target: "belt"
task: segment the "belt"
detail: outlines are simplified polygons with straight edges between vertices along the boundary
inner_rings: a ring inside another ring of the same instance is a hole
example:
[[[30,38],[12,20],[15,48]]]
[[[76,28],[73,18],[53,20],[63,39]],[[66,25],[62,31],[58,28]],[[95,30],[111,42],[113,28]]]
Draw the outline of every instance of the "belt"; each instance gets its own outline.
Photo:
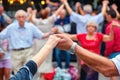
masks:
[[[24,48],[16,49],[12,49],[13,51],[17,51],[24,50],[30,48],[29,46],[28,48]]]

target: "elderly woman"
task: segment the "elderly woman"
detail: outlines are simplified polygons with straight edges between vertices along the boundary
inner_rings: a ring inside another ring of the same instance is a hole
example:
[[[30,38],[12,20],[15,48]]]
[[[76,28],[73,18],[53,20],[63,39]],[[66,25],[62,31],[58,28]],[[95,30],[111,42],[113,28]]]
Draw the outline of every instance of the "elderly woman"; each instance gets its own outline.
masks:
[[[89,21],[86,25],[86,27],[87,33],[80,34],[74,35],[69,35],[71,39],[76,41],[80,42],[81,46],[86,49],[92,52],[94,52],[94,53],[99,55],[100,53],[100,45],[103,40],[104,42],[112,40],[114,36],[113,33],[114,22],[111,28],[110,33],[109,35],[105,35],[101,33],[96,32],[96,31],[98,27],[98,25],[93,21]],[[98,73],[90,68],[83,62],[81,60],[82,66],[82,67],[86,72],[87,73],[86,80],[94,80],[92,79],[97,80],[98,80]]]

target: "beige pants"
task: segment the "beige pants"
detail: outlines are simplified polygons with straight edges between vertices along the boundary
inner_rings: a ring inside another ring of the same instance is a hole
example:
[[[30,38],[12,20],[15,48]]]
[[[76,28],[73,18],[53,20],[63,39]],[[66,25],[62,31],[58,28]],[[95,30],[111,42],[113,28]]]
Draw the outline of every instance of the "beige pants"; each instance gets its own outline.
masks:
[[[19,69],[28,61],[34,56],[33,52],[33,48],[29,48],[27,49],[18,51],[14,51],[13,49],[12,54],[11,56],[13,57],[11,57],[12,61],[13,70],[15,74],[16,74]]]

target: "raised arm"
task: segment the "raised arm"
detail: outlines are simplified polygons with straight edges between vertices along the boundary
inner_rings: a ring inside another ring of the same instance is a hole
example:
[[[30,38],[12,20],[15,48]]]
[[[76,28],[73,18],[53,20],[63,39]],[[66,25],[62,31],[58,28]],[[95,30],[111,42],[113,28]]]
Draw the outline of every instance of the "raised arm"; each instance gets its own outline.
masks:
[[[117,9],[118,9],[117,5],[116,4],[112,4],[112,6],[111,6],[114,11],[116,12],[117,16],[118,19],[120,16],[120,14]]]
[[[104,0],[102,5],[102,9],[101,12],[104,16],[106,13],[107,7],[109,3],[109,1],[108,0]]]
[[[114,30],[113,30],[115,26],[118,27],[120,27],[120,23],[116,22],[113,21],[110,28],[110,31],[109,35],[104,35],[103,37],[103,41],[107,42],[108,41],[112,40],[114,37]]]
[[[53,6],[59,6],[59,4],[55,2],[51,2],[50,0],[46,0],[46,3]]]
[[[79,13],[82,15],[85,15],[85,13],[81,7],[81,3],[79,2],[77,2],[75,6],[76,10],[76,13],[80,14]]]
[[[110,60],[106,58],[99,55],[93,53],[83,48],[78,45],[74,45],[74,50],[76,55],[81,59],[88,65],[90,65],[88,66],[95,70],[99,72],[100,72],[106,76],[110,76],[119,75],[118,71],[114,63]],[[61,34],[59,34],[55,35],[61,38],[61,40],[59,42],[57,46],[59,49],[65,50],[69,50],[73,44],[73,41],[68,37]]]
[[[34,20],[36,19],[37,10],[33,10],[32,13],[31,20],[34,24]]]
[[[67,10],[70,15],[72,14],[72,10],[69,5],[67,1],[68,0],[61,0],[61,1],[65,6]]]
[[[50,52],[57,44],[60,39],[60,38],[55,37],[55,35],[51,35],[49,38],[49,39],[44,46],[32,59],[37,65],[39,67],[45,59]]]
[[[57,16],[62,9],[64,8],[64,4],[62,4],[53,14]]]

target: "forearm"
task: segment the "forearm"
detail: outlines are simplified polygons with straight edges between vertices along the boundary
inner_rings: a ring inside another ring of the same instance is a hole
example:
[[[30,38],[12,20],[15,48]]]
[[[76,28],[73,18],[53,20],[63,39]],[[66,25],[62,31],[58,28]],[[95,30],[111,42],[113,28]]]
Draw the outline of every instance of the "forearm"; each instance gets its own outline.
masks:
[[[43,39],[49,37],[51,35],[50,32],[47,32],[46,34],[45,32],[42,38]]]
[[[103,4],[102,8],[101,12],[102,11],[101,13],[105,16],[107,8],[107,4]]]
[[[117,70],[113,62],[110,60],[106,58],[93,53],[88,51],[89,50],[84,49],[81,47],[77,45],[75,49],[76,55],[81,59],[88,65],[93,69],[99,72],[100,72],[106,76],[118,75]]]
[[[85,15],[85,13],[82,9],[81,7],[79,8],[78,9],[81,15]]]
[[[62,4],[57,10],[54,14],[57,16],[62,9],[63,9],[64,5]]]
[[[53,6],[56,6],[55,2],[51,2],[50,0],[46,0],[46,3]]]
[[[69,5],[68,2],[64,2],[64,4],[67,10],[70,15],[72,14],[72,10]]]
[[[39,67],[48,55],[53,48],[48,45],[45,45],[33,58],[32,59],[37,65]]]

